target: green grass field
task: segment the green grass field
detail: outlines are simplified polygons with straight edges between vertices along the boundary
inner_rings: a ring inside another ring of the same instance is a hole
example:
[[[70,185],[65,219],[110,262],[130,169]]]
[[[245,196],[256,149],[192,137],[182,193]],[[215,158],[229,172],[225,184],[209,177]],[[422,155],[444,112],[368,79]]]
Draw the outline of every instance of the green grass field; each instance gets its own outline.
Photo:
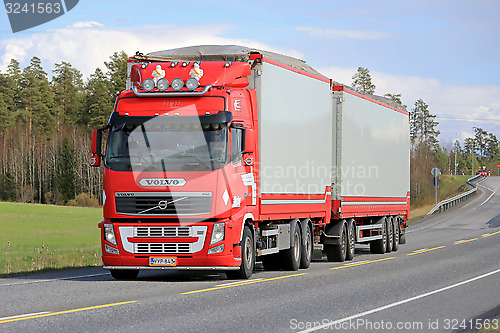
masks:
[[[101,265],[100,234],[97,225],[102,219],[102,208],[87,208],[43,205],[0,202],[0,275],[22,273],[35,271],[73,267],[96,266]]]

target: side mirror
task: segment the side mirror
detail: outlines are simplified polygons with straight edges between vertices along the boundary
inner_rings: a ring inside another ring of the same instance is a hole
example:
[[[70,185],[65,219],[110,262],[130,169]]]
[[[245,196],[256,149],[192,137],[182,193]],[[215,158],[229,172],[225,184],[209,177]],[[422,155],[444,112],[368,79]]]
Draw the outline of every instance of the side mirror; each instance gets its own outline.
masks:
[[[108,127],[104,127],[92,131],[91,144],[91,150],[92,156],[89,161],[89,164],[94,167],[99,167],[101,164],[102,155],[101,152],[102,136],[102,132]]]
[[[101,153],[102,132],[102,130],[101,129],[97,129],[92,131],[91,148],[91,153],[94,155],[100,155]]]
[[[248,128],[247,127],[245,131],[244,144],[244,153],[254,153],[255,141],[255,133],[253,129]]]

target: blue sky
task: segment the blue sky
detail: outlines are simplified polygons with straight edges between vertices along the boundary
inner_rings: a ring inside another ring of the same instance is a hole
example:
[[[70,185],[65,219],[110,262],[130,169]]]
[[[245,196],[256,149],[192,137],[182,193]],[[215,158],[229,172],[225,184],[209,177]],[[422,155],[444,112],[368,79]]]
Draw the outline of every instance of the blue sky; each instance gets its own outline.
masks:
[[[204,1],[177,2],[157,1],[106,1],[80,0],[79,4],[65,15],[45,24],[13,35],[5,11],[0,11],[0,71],[4,71],[11,58],[15,58],[25,67],[33,55],[42,58],[45,70],[50,73],[56,62],[67,61],[88,76],[116,51],[123,50],[130,55],[139,50],[144,53],[171,48],[201,44],[236,44],[256,47],[287,54],[303,59],[324,74],[345,84],[351,84],[357,66],[369,68],[377,94],[400,93],[409,110],[420,97],[428,104],[430,112],[438,116],[441,143],[447,145],[458,135],[460,140],[472,134],[472,126],[479,126],[500,137],[500,21],[498,17],[500,2],[495,0],[459,1],[446,0],[392,1],[336,1],[332,0],[245,2],[234,1],[220,4]],[[468,120],[450,120],[449,117]]]

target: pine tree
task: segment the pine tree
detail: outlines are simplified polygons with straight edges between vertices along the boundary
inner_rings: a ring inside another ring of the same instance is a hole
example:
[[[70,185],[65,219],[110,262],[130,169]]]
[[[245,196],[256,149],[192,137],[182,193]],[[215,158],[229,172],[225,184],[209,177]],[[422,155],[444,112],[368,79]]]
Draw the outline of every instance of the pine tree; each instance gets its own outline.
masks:
[[[119,52],[115,52],[110,58],[110,61],[104,63],[108,70],[106,74],[107,78],[111,83],[112,102],[114,102],[117,92],[121,92],[126,88],[127,72],[127,62],[128,58],[127,54],[123,51]]]
[[[353,89],[357,91],[358,92],[370,94],[374,94],[375,90],[375,85],[371,83],[373,82],[371,80],[371,76],[368,69],[362,67],[358,67],[357,73],[353,75],[352,79],[354,80],[352,84]]]
[[[73,123],[77,122],[79,113],[82,106],[83,96],[83,84],[81,72],[74,68],[68,63],[64,61],[58,64],[55,64],[55,69],[53,70],[54,76],[52,81],[52,85],[54,93],[54,99],[55,103],[54,112],[58,123],[66,121]]]
[[[412,145],[424,145],[430,148],[434,148],[438,144],[437,136],[441,133],[436,129],[438,122],[434,120],[436,116],[435,115],[431,115],[428,109],[428,105],[421,99],[420,99],[415,102],[414,108],[410,114],[410,134]]]
[[[53,103],[49,84],[46,71],[45,73],[41,65],[41,60],[37,57],[33,57],[31,60],[31,64],[23,71],[22,80],[22,104],[24,108],[24,116],[30,123],[32,123],[36,133],[39,134],[49,139],[54,129],[54,119],[51,110],[52,112]]]
[[[103,72],[98,68],[91,76],[85,88],[86,94],[84,101],[85,109],[87,112],[81,116],[81,122],[82,122],[88,125],[92,128],[104,125],[107,121],[112,110],[114,103],[110,98],[111,84],[106,78]]]

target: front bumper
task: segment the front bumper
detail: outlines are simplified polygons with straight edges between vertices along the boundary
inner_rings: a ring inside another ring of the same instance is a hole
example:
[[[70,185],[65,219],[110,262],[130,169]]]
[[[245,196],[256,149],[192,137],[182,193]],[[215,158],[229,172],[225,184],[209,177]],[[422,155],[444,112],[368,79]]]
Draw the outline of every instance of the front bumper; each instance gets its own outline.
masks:
[[[177,266],[173,267],[163,266],[158,266],[154,267],[150,266],[103,266],[104,269],[113,270],[119,269],[122,270],[172,270],[195,271],[210,271],[233,270],[237,270],[241,267],[237,266],[233,267],[221,266]]]

